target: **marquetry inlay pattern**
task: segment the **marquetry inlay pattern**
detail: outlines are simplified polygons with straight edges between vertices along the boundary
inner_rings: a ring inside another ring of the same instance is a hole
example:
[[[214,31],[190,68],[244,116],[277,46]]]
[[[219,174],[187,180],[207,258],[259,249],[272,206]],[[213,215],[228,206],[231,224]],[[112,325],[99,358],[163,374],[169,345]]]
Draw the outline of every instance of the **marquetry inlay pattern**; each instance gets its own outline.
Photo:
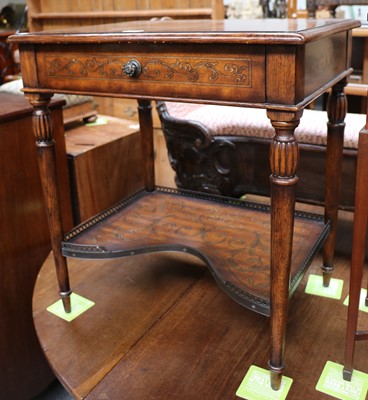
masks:
[[[51,56],[47,56],[45,60],[48,66],[47,71],[48,77],[59,78],[74,78],[130,80],[135,79],[125,75],[123,71],[124,65],[132,59],[136,59],[141,63],[142,71],[137,79],[145,81],[156,82],[176,82],[202,84],[230,85],[251,87],[252,79],[251,80],[252,63],[250,58],[242,59],[220,58],[213,59],[209,58],[201,58],[197,57],[188,59],[175,57],[167,57],[161,56],[156,58],[133,55],[118,57],[99,56],[89,57],[83,57],[79,55],[75,57]]]

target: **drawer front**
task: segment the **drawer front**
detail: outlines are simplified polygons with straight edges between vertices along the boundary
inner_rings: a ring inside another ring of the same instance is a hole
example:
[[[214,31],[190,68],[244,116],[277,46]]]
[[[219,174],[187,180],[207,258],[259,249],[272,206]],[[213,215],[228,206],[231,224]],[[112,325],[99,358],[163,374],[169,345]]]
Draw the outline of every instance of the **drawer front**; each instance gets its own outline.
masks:
[[[136,45],[116,44],[101,46],[104,50],[99,50],[88,45],[69,47],[58,46],[47,48],[43,47],[37,56],[40,87],[60,91],[90,92],[94,94],[119,95],[123,97],[180,98],[207,100],[215,99],[233,102],[263,102],[265,98],[264,46],[225,46],[195,46],[183,45],[179,46],[167,45]],[[128,76],[123,68],[132,62],[138,70],[134,76]]]

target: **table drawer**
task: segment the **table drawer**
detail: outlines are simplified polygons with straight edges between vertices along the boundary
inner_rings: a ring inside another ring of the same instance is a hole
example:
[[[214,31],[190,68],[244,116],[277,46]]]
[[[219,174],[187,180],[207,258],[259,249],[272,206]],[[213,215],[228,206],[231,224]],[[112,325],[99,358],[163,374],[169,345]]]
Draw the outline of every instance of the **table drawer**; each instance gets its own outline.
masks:
[[[73,86],[76,91],[89,91],[94,93],[141,96],[156,98],[165,97],[205,100],[221,97],[224,101],[239,102],[263,102],[265,98],[265,76],[264,72],[265,52],[263,46],[225,46],[219,45],[209,50],[210,45],[169,45],[135,44],[130,46],[125,44],[111,44],[104,47],[104,51],[96,53],[96,49],[92,49],[88,44],[76,47],[73,52],[69,50],[67,56],[63,52],[63,46],[50,46],[49,50],[37,58],[37,63],[47,65],[47,69],[40,68],[39,83],[41,87],[62,91]],[[139,70],[134,76],[127,76],[123,68],[132,61]]]

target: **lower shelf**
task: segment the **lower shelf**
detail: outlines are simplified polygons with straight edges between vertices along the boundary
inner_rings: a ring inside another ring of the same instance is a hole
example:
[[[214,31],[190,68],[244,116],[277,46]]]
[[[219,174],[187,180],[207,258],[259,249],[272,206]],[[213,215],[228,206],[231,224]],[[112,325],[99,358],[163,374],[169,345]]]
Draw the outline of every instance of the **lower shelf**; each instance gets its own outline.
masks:
[[[140,191],[77,227],[67,234],[62,244],[63,256],[83,258],[110,258],[121,257],[143,253],[165,251],[179,251],[191,253],[203,259],[207,264],[221,288],[236,301],[246,307],[265,315],[270,315],[270,207],[254,203],[174,189],[157,188],[152,192]],[[324,223],[322,216],[309,213],[296,212],[295,219],[291,274],[290,295],[294,291],[307,269],[313,257],[318,251],[328,234],[329,226]]]

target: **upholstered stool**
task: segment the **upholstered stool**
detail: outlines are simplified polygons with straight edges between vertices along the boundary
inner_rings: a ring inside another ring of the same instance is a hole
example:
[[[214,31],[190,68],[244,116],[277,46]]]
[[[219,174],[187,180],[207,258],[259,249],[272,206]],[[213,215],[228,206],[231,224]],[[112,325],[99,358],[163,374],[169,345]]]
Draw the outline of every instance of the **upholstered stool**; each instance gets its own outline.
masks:
[[[171,164],[176,173],[176,183],[178,187],[237,197],[247,193],[269,195],[269,177],[267,165],[269,161],[269,147],[274,131],[264,109],[244,108],[183,103],[166,102],[156,104],[167,144]],[[298,173],[300,183],[297,193],[298,200],[314,204],[323,204],[325,192],[325,156],[327,136],[327,116],[325,112],[306,109],[295,133],[298,140],[301,155]],[[354,204],[354,187],[358,133],[365,122],[365,114],[350,114],[346,116],[343,169],[340,203],[341,208],[352,209]]]

